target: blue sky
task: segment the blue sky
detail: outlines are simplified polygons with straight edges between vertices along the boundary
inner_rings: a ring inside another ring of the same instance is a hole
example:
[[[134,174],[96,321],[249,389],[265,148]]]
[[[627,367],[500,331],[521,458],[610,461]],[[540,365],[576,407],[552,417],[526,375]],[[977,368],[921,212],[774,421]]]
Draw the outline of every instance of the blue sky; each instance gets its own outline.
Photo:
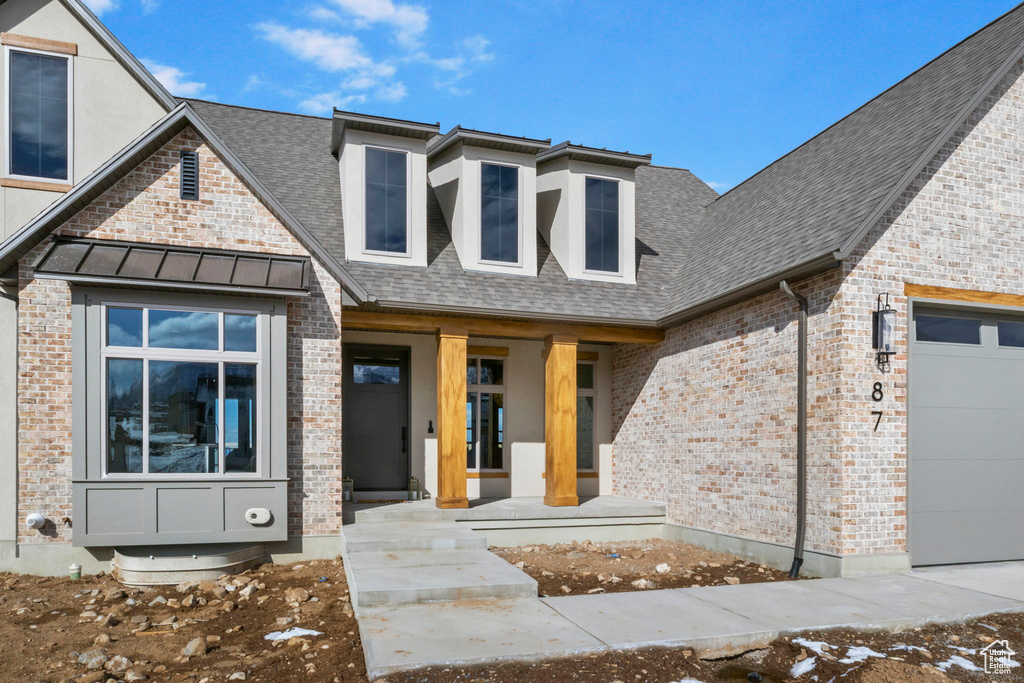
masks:
[[[657,2],[601,0],[446,0],[293,0],[285,3],[266,0],[85,0],[110,28],[176,94],[262,108],[327,115],[333,106],[368,113],[479,129],[654,154],[654,163],[688,168],[721,192],[743,180],[1015,5],[1015,0],[840,0],[754,2],[750,0]]]

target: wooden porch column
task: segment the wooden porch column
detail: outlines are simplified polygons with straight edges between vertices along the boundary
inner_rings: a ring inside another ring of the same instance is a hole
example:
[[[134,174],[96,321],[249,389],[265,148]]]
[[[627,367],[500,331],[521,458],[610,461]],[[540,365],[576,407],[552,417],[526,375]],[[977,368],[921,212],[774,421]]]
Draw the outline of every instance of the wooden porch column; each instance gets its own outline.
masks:
[[[546,470],[544,503],[549,506],[578,506],[576,453],[577,447],[577,415],[576,411],[577,391],[577,338],[569,335],[551,335],[545,339],[545,418]]]
[[[438,493],[435,499],[436,506],[440,508],[468,508],[467,487],[466,423],[467,377],[467,342],[468,334],[467,330],[442,326],[438,333],[437,382],[437,411]]]

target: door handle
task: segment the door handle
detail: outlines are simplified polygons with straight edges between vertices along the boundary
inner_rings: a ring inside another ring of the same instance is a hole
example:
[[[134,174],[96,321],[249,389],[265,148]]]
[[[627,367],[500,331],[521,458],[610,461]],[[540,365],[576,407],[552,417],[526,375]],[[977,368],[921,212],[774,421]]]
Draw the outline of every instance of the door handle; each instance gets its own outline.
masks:
[[[401,429],[402,451],[403,454],[407,452],[407,427],[403,426]]]

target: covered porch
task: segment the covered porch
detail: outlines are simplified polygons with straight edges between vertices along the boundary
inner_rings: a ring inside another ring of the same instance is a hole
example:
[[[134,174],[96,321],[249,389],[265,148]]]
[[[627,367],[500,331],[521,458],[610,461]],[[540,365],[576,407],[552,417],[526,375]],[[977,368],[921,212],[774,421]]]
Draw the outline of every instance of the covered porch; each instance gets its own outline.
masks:
[[[512,514],[516,504],[498,505],[498,501],[529,499],[548,508],[578,508],[581,497],[609,496],[612,492],[611,345],[615,343],[657,343],[665,337],[661,330],[370,312],[346,309],[343,314],[345,359],[343,472],[354,490],[345,508],[361,510],[360,503],[414,499],[419,495],[430,500],[416,506],[465,511],[469,514]]]

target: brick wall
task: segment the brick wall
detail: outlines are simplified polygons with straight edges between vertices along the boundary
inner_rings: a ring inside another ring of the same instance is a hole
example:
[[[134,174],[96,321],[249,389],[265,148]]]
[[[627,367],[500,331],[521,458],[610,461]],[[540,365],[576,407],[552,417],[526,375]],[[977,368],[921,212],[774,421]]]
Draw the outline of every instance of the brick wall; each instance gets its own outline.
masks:
[[[184,131],[56,231],[60,235],[309,256],[302,245],[191,130]],[[289,534],[324,535],[337,533],[341,524],[340,480],[341,476],[341,288],[315,258],[310,297],[288,303],[288,416]],[[19,416],[19,516],[29,511],[42,511],[52,521],[71,516],[71,358],[70,287],[62,281],[32,279],[30,267],[49,243],[48,239],[21,260],[20,271],[18,412]],[[200,201],[185,201],[179,199],[178,163],[181,150],[197,150],[200,161]],[[60,524],[58,528],[21,536],[20,542],[70,541],[71,530]]]
[[[1024,150],[1024,87],[1019,63],[945,146],[877,225],[841,269],[794,285],[811,299],[809,389],[809,489],[808,548],[844,554],[905,552],[906,548],[907,417],[906,404],[907,301],[903,295],[904,282],[1020,294],[1024,268],[1024,183],[1020,174]],[[616,493],[668,502],[671,522],[778,543],[792,543],[795,512],[796,307],[780,294],[768,294],[669,330],[665,341],[657,346],[621,345],[613,355]],[[887,374],[878,370],[871,345],[871,317],[879,294],[888,292],[898,313],[897,342],[900,350]],[[875,404],[870,393],[875,382],[882,382],[885,399]],[[872,410],[886,411],[877,431]]]

